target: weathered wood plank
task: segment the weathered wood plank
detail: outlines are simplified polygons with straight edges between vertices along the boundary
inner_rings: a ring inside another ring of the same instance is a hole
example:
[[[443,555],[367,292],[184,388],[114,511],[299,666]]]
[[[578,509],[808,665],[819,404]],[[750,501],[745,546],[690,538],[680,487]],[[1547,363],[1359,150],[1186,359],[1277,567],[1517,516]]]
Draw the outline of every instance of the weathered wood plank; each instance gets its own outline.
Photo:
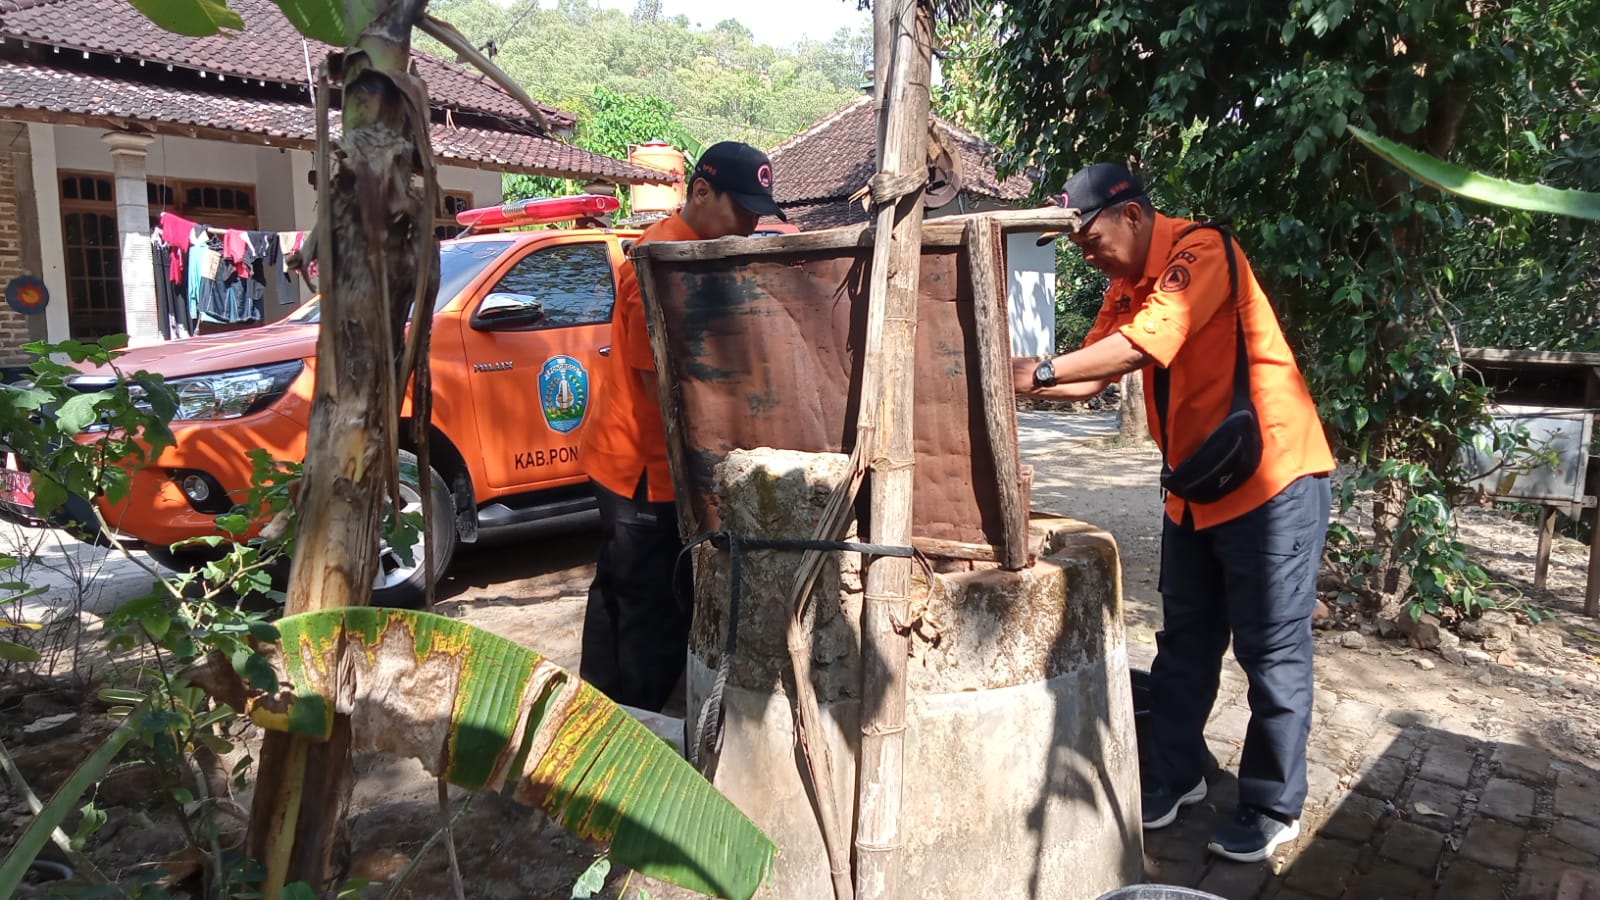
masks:
[[[1534,580],[1534,589],[1539,590],[1545,589],[1550,558],[1552,550],[1557,511],[1554,507],[1546,506],[1541,508],[1541,524],[1538,539]]]
[[[693,486],[687,462],[687,449],[680,391],[664,362],[669,359],[666,328],[662,306],[651,295],[653,285],[652,264],[648,255],[639,252],[652,244],[632,247],[631,255],[646,317],[653,358],[657,361],[657,394],[664,425],[666,449],[672,475],[680,537],[686,540],[697,536],[701,532],[694,505],[687,500],[693,495]],[[609,352],[620,353],[620,348],[613,346]]]
[[[1006,569],[1017,570],[1028,566],[1026,511],[1021,498],[1014,387],[1011,382],[1008,324],[1004,301],[1006,276],[1002,233],[998,223],[985,216],[967,222],[964,242],[976,320],[977,362],[984,418],[997,478],[1004,540],[1001,562]]]
[[[640,249],[659,260],[685,261],[719,260],[786,253],[805,254],[873,246],[877,225],[869,223],[796,234],[749,238],[732,237],[709,241],[679,242],[655,242]],[[980,217],[991,219],[1000,225],[1002,233],[1063,230],[1077,225],[1078,219],[1075,212],[1053,207],[1036,209],[999,211],[943,217],[924,222],[921,239],[922,247],[961,247],[968,223]]]
[[[990,562],[1001,562],[1002,550],[990,544],[980,544],[922,538],[913,538],[912,545],[916,551],[927,557],[942,559],[957,559]]]

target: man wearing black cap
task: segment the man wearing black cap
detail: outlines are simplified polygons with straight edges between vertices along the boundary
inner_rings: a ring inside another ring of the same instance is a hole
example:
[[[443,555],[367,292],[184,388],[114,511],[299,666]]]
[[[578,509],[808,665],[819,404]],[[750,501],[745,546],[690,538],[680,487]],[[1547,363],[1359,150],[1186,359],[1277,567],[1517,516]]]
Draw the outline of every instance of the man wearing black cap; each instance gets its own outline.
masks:
[[[691,610],[678,604],[693,598],[686,567],[675,574],[676,557],[681,547],[652,353],[635,269],[631,262],[622,268],[612,320],[612,353],[578,451],[596,491],[601,523],[601,539],[584,622],[580,676],[618,703],[658,712],[669,698],[685,666]],[[637,242],[698,240],[750,234],[763,214],[786,219],[772,196],[773,173],[768,156],[755,148],[739,142],[721,142],[704,151],[688,178],[686,201],[680,211],[648,228]]]
[[[1206,795],[1208,770],[1214,763],[1202,733],[1217,694],[1222,656],[1231,639],[1235,657],[1248,678],[1251,716],[1239,765],[1239,812],[1207,844],[1212,853],[1235,861],[1261,861],[1296,835],[1307,788],[1305,754],[1313,695],[1311,616],[1331,499],[1327,476],[1334,463],[1314,405],[1268,300],[1243,254],[1225,231],[1156,213],[1140,180],[1119,164],[1097,163],[1069,178],[1057,203],[1080,211],[1080,226],[1068,235],[1089,263],[1112,278],[1099,314],[1080,350],[1044,360],[1018,359],[1012,364],[1018,394],[1049,399],[1081,399],[1097,395],[1113,379],[1142,368],[1151,430],[1163,453],[1162,629],[1152,670],[1149,742],[1140,752],[1144,828],[1164,828]]]

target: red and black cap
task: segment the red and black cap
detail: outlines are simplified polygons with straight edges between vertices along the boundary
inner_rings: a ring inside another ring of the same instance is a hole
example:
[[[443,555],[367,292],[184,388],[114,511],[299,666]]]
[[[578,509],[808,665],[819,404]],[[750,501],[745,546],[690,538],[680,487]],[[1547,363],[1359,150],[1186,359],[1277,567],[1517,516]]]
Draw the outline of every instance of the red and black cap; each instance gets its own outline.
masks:
[[[1146,196],[1147,192],[1141,180],[1124,167],[1113,163],[1094,163],[1080,170],[1068,179],[1061,192],[1050,199],[1055,206],[1079,210],[1078,232],[1085,230],[1100,212],[1110,207]],[[1040,247],[1053,242],[1062,232],[1044,232],[1037,242]]]
[[[753,214],[774,216],[786,222],[787,218],[772,196],[773,172],[769,156],[752,146],[739,142],[725,141],[711,146],[702,153],[688,179],[688,184],[701,177],[720,191],[729,193],[740,206]]]
[[[1058,206],[1079,210],[1080,220],[1079,230],[1086,229],[1100,212],[1107,208],[1146,196],[1147,192],[1141,180],[1123,166],[1113,163],[1094,163],[1082,169],[1068,179],[1061,193],[1054,198]]]

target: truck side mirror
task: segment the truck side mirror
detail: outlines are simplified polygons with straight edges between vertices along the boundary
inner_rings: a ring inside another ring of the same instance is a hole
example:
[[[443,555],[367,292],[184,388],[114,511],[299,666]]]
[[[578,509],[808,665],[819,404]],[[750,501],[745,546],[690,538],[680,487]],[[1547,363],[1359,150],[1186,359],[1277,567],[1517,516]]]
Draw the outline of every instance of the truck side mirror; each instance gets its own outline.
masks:
[[[545,313],[541,302],[529,295],[504,292],[497,292],[487,295],[480,303],[469,323],[474,330],[489,331],[520,328],[536,325],[545,319]]]

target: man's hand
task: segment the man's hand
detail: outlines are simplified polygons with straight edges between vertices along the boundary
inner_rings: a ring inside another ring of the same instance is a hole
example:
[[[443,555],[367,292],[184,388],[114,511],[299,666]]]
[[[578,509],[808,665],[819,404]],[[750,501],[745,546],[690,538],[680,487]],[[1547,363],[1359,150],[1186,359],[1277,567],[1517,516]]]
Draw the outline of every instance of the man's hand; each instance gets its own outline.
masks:
[[[1013,382],[1015,393],[1022,396],[1033,396],[1037,390],[1034,381],[1034,374],[1041,360],[1031,357],[1012,357]]]

